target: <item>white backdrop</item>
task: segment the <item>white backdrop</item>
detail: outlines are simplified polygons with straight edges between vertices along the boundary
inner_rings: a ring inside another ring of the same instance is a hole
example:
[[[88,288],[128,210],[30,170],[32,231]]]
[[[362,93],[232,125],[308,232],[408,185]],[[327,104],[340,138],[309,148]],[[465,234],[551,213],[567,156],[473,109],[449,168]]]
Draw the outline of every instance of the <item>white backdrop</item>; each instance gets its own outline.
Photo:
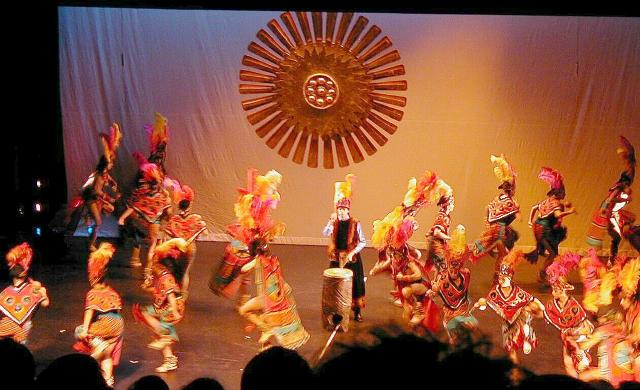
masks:
[[[545,196],[548,186],[536,177],[541,166],[550,166],[564,173],[568,196],[580,213],[565,219],[570,231],[565,248],[585,248],[585,235],[591,215],[623,168],[615,152],[618,134],[624,134],[640,149],[640,19],[604,17],[364,14],[392,40],[406,69],[408,103],[397,133],[377,153],[350,167],[327,170],[297,165],[267,147],[247,121],[238,89],[241,60],[257,31],[281,12],[80,8],[60,7],[59,11],[60,49],[60,81],[67,183],[71,197],[97,162],[102,150],[96,133],[107,130],[112,121],[120,122],[124,137],[114,174],[122,186],[132,182],[136,167],[131,154],[136,150],[148,155],[148,138],[142,127],[152,121],[156,110],[169,118],[170,133],[167,166],[169,175],[192,186],[196,192],[195,211],[203,214],[214,233],[221,233],[232,219],[237,187],[244,186],[246,168],[277,169],[284,177],[281,189],[283,199],[274,216],[288,225],[284,243],[322,244],[321,232],[332,209],[333,183],[351,172],[358,176],[352,212],[362,220],[366,238],[371,236],[373,219],[381,218],[402,200],[408,178],[433,169],[453,187],[457,203],[451,222],[466,224],[469,242],[480,235],[487,204],[495,194],[497,184],[488,155],[504,153],[518,172],[517,198],[522,207],[524,219],[513,226],[521,233],[520,245],[533,245],[532,233],[525,223],[531,206]],[[418,217],[421,227],[413,239],[422,242],[436,212],[433,206]],[[638,213],[640,200],[631,203],[630,210]]]

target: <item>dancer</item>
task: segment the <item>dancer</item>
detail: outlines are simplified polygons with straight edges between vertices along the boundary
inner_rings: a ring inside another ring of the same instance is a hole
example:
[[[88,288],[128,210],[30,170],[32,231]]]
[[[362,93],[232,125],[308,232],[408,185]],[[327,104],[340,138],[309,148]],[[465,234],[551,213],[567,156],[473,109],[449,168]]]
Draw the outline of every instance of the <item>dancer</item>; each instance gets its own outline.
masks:
[[[160,171],[163,181],[162,186],[171,189],[172,185],[174,181],[168,178],[166,174],[165,162],[167,155],[168,135],[169,131],[167,118],[156,112],[154,123],[145,125],[144,128],[149,137],[150,147],[149,157],[145,160],[141,153],[137,152],[133,154],[141,165],[148,162],[156,165]],[[133,238],[133,245],[130,263],[131,267],[138,267],[142,266],[140,255],[142,247],[143,238],[147,237],[149,229],[146,222],[137,218],[132,218],[121,230]],[[135,185],[136,188],[145,185],[145,174],[140,168],[136,176]],[[180,187],[178,183],[177,188],[179,193]],[[174,206],[177,207],[176,201]],[[173,195],[172,191],[169,195]]]
[[[284,232],[284,224],[275,222],[271,219],[270,212],[277,207],[280,197],[277,188],[283,178],[278,172],[273,170],[264,175],[257,176],[257,170],[250,169],[248,189],[240,189],[240,197],[234,208],[237,222],[232,229],[237,229],[234,237],[243,237],[253,259],[241,268],[242,273],[254,271],[256,290],[256,295],[239,307],[238,312],[261,331],[259,342],[261,351],[276,344],[289,349],[296,349],[305,344],[310,337],[301,322],[290,285],[284,280],[278,257],[270,253],[269,242],[276,236]]]
[[[575,213],[575,209],[571,205],[571,203],[563,201],[566,195],[562,175],[551,168],[543,167],[538,177],[547,182],[551,187],[547,194],[547,198],[533,207],[530,214],[529,225],[533,230],[536,242],[536,248],[532,251],[526,254],[525,257],[530,263],[536,263],[539,256],[548,255],[539,273],[539,281],[547,283],[546,270],[558,255],[559,251],[559,244],[567,237],[567,228],[562,225],[563,218],[568,215]]]
[[[635,220],[635,214],[623,209],[631,200],[631,188],[635,175],[636,162],[634,149],[630,142],[624,137],[620,135],[620,140],[621,146],[617,149],[617,153],[621,156],[625,165],[625,168],[617,182],[609,189],[609,193],[607,197],[601,204],[599,209],[595,211],[592,220],[587,236],[587,243],[596,249],[601,249],[606,231],[611,238],[610,251],[610,256],[606,265],[610,267],[618,252],[619,245],[623,237],[629,236],[631,241],[635,246],[638,242],[638,228],[631,226]]]
[[[480,239],[476,240],[472,248],[472,255],[470,259],[475,262],[486,254],[492,254],[496,251],[496,262],[494,278],[495,283],[497,280],[502,259],[514,245],[518,238],[518,233],[510,226],[512,222],[520,216],[520,209],[518,204],[514,199],[516,184],[516,173],[503,155],[498,157],[491,155],[491,162],[495,164],[494,173],[501,183],[497,188],[501,191],[487,207],[486,227],[482,234]]]
[[[585,351],[597,346],[597,366],[591,366],[578,374],[579,379],[586,381],[599,380],[607,380],[616,388],[621,382],[637,380],[637,376],[633,373],[638,369],[637,349],[633,345],[638,338],[637,334],[630,333],[628,320],[633,321],[633,311],[626,319],[624,314],[614,302],[614,298],[619,286],[622,264],[618,263],[608,270],[602,265],[597,268],[599,272],[595,274],[598,279],[597,292],[591,302],[597,309],[597,322],[595,330],[579,346]],[[637,289],[640,268],[636,262],[631,268],[626,268],[623,278],[628,280],[623,283],[625,292],[621,293],[622,301],[622,310],[627,303],[624,298],[633,291],[631,285],[635,284]],[[587,272],[582,274],[593,278],[594,272]],[[580,265],[592,266],[590,259]],[[590,280],[584,280],[585,284]],[[628,310],[632,305],[628,305]]]
[[[355,320],[359,322],[363,321],[362,310],[365,305],[365,287],[364,272],[360,253],[366,245],[366,240],[359,220],[350,215],[352,191],[352,183],[355,178],[351,173],[345,177],[346,181],[335,183],[334,205],[336,212],[332,213],[328,222],[323,231],[324,237],[330,237],[327,251],[330,268],[346,268],[353,271],[352,308]]]
[[[443,324],[447,332],[451,344],[458,344],[465,333],[473,333],[478,327],[478,322],[471,312],[471,306],[469,296],[469,289],[471,277],[469,269],[464,266],[470,255],[470,251],[466,243],[466,234],[464,225],[458,225],[454,231],[446,253],[447,267],[433,284],[432,292],[427,293],[437,292],[442,300]]]
[[[402,295],[403,317],[412,327],[422,325],[428,330],[434,333],[440,330],[439,315],[439,309],[426,294],[431,285],[428,280],[423,267],[419,260],[421,256],[421,252],[407,243],[408,239],[413,235],[416,224],[412,216],[402,217],[402,207],[398,206],[382,220],[374,221],[373,245],[380,251],[384,248],[386,256],[382,261],[378,261],[370,271],[368,275],[373,276],[384,271],[390,272]]]
[[[439,210],[432,226],[426,235],[427,249],[427,267],[430,269],[434,267],[437,274],[445,272],[447,266],[446,261],[446,242],[452,238],[449,235],[451,217],[450,215],[454,208],[454,200],[452,188],[442,179],[438,179],[435,184],[433,189],[431,190],[430,201],[435,203],[439,206]],[[436,279],[434,274],[432,280]]]
[[[587,313],[577,300],[569,296],[567,292],[575,288],[567,282],[567,276],[570,271],[578,267],[580,256],[575,254],[565,254],[555,260],[547,269],[546,275],[552,288],[552,298],[546,303],[544,312],[545,320],[559,330],[563,348],[562,349],[563,361],[567,374],[572,377],[578,378],[580,372],[584,371],[589,365],[592,360],[588,350],[584,350],[579,343],[585,340],[594,331],[594,325],[587,317]]]
[[[193,190],[187,185],[182,185],[179,191],[175,192],[177,207],[177,212],[170,216],[164,229],[167,235],[171,238],[181,238],[190,243],[186,251],[186,266],[181,285],[184,294],[187,294],[190,280],[189,276],[191,268],[196,257],[196,245],[195,241],[199,235],[206,231],[206,224],[201,215],[191,212],[191,207],[194,196]]]
[[[119,364],[123,341],[124,322],[121,312],[123,306],[121,297],[113,288],[106,283],[105,278],[107,266],[115,251],[115,247],[111,243],[102,242],[98,249],[90,254],[88,262],[88,277],[91,288],[86,295],[83,324],[78,326],[75,331],[75,335],[78,340],[74,345],[74,349],[80,352],[89,354],[99,362],[104,378],[108,386],[113,387],[115,382],[113,368]]]
[[[512,282],[516,266],[525,257],[521,250],[513,249],[501,261],[499,269],[498,279],[485,298],[481,298],[474,304],[474,308],[485,309],[487,305],[503,320],[502,331],[503,346],[509,357],[514,364],[519,364],[518,352],[521,351],[528,355],[536,348],[538,341],[531,323],[534,317],[543,318],[544,305],[536,298]]]
[[[178,359],[173,352],[172,345],[179,341],[175,326],[184,316],[186,301],[180,285],[185,268],[184,262],[178,259],[187,251],[189,243],[181,238],[174,238],[160,244],[155,248],[153,266],[153,293],[154,301],[152,305],[141,307],[138,303],[133,306],[133,315],[136,320],[150,329],[154,335],[154,340],[148,344],[149,348],[161,351],[163,356],[163,364],[156,368],[156,372],[162,373],[178,369]]]
[[[118,220],[119,226],[124,226],[126,219],[133,215],[136,220],[138,225],[144,226],[149,242],[149,249],[147,255],[147,263],[144,270],[144,280],[141,286],[144,290],[152,286],[152,273],[151,273],[155,248],[159,239],[161,218],[165,215],[167,211],[171,206],[171,199],[168,193],[162,186],[164,177],[159,167],[155,164],[147,162],[139,159],[140,169],[143,173],[142,178],[132,193],[127,202],[127,208]]]
[[[101,156],[94,172],[92,172],[81,188],[81,195],[75,198],[71,203],[72,213],[72,222],[75,223],[77,219],[73,215],[78,215],[83,212],[85,207],[88,212],[86,218],[89,234],[89,238],[88,247],[90,252],[97,250],[96,243],[99,230],[102,224],[102,213],[108,214],[114,211],[114,202],[119,198],[118,187],[116,182],[111,175],[111,171],[115,163],[116,153],[122,138],[122,134],[118,124],[114,122],[111,127],[109,135],[102,133],[99,134],[105,153]]]
[[[33,249],[25,242],[7,251],[6,259],[12,284],[0,292],[0,337],[10,337],[15,341],[22,344],[26,344],[32,327],[32,318],[39,307],[47,307],[50,303],[46,288],[39,282],[28,277],[28,273],[33,257]]]
[[[621,288],[620,293],[620,305],[625,312],[624,325],[627,335],[627,340],[631,349],[632,365],[632,370],[635,376],[634,380],[640,383],[640,257],[636,257],[625,264],[619,274],[618,283]]]

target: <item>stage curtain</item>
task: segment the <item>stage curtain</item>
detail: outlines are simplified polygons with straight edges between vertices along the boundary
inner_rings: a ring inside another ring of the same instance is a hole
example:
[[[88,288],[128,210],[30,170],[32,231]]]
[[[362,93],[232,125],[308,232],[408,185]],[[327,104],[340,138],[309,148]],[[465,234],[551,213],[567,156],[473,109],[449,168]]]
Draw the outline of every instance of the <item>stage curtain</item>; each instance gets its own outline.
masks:
[[[586,248],[585,237],[591,216],[624,167],[616,152],[618,134],[624,134],[640,149],[640,18],[608,17],[497,15],[364,14],[372,24],[378,25],[400,53],[409,87],[404,117],[396,134],[376,153],[358,164],[332,170],[312,169],[283,158],[265,145],[245,118],[238,88],[242,57],[258,31],[281,12],[60,7],[59,12],[60,87],[67,181],[70,196],[75,194],[102,154],[97,134],[108,129],[113,120],[119,122],[125,135],[114,173],[123,188],[131,186],[136,168],[132,153],[137,150],[148,156],[149,142],[142,126],[152,122],[156,110],[169,118],[170,134],[167,165],[169,175],[195,188],[194,210],[205,217],[213,233],[208,239],[223,238],[224,226],[232,221],[237,187],[244,187],[246,169],[253,166],[262,172],[275,168],[283,175],[281,203],[273,216],[288,226],[283,242],[306,244],[324,244],[321,232],[332,210],[333,183],[349,173],[356,174],[352,213],[361,220],[367,238],[371,237],[373,220],[381,218],[402,201],[408,179],[433,169],[452,186],[456,200],[451,224],[465,224],[470,242],[479,236],[483,228],[486,204],[495,196],[498,183],[488,156],[503,153],[517,170],[517,199],[522,209],[522,220],[514,223],[521,236],[519,244],[527,247],[535,241],[526,223],[531,206],[543,199],[549,187],[536,177],[542,166],[554,167],[564,175],[568,198],[579,211],[565,220],[570,232],[563,248]],[[435,216],[435,205],[419,214],[420,228],[412,239],[421,243]],[[640,201],[634,200],[628,208],[638,213]]]

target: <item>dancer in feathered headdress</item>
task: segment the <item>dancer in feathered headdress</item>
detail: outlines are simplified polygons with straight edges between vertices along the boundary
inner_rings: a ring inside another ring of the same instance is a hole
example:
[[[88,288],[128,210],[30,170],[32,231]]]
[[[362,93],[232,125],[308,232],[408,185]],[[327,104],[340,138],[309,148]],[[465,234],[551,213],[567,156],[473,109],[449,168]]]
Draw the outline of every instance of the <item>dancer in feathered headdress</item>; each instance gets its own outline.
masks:
[[[638,350],[640,338],[640,326],[637,289],[640,276],[640,259],[634,259],[625,263],[618,262],[608,270],[603,264],[594,261],[595,251],[592,247],[589,257],[584,258],[580,264],[585,288],[591,287],[589,302],[597,312],[597,325],[594,331],[580,345],[585,351],[597,345],[598,358],[596,367],[591,367],[579,373],[579,378],[584,381],[605,380],[617,387],[621,382],[639,380],[640,362],[638,355]],[[621,311],[614,301],[617,293],[619,293]]]
[[[74,345],[74,349],[80,352],[89,354],[99,362],[105,380],[109,386],[114,387],[114,381],[113,368],[119,364],[123,341],[124,321],[120,312],[123,306],[121,297],[113,288],[106,283],[105,276],[108,264],[116,249],[111,243],[102,242],[98,249],[90,254],[88,262],[88,277],[91,288],[86,295],[84,311],[83,324],[76,327],[75,335],[78,340]]]
[[[139,258],[142,236],[148,240],[149,249],[147,253],[146,264],[144,271],[144,280],[140,287],[144,289],[150,288],[152,283],[152,277],[151,273],[154,251],[160,237],[160,220],[166,216],[172,204],[170,193],[164,188],[165,176],[159,166],[146,160],[140,153],[136,152],[134,156],[139,163],[139,170],[135,188],[127,199],[127,208],[119,218],[118,223],[122,231],[130,231],[134,237],[134,250],[130,264],[135,267],[142,265]]]
[[[580,260],[580,255],[568,253],[557,258],[547,269],[546,276],[552,288],[552,298],[545,304],[545,320],[559,330],[563,348],[562,352],[565,369],[568,375],[577,378],[579,373],[587,369],[591,361],[588,350],[583,349],[579,344],[594,331],[594,326],[588,318],[587,313],[580,303],[574,298],[569,296],[567,292],[575,289],[567,280],[569,272],[578,267]]]
[[[261,331],[259,342],[261,350],[277,344],[289,349],[296,349],[305,344],[309,337],[300,320],[290,285],[284,279],[278,257],[271,254],[269,244],[277,235],[281,235],[285,228],[284,223],[272,221],[271,213],[277,206],[280,200],[278,189],[283,177],[274,169],[263,175],[258,175],[256,170],[250,169],[248,174],[249,182],[246,189],[239,189],[240,197],[234,206],[236,222],[228,227],[228,232],[237,240],[241,240],[248,249],[250,260],[240,267],[240,273],[245,274],[254,270],[257,295],[248,300],[238,308],[238,312]]]
[[[403,317],[412,327],[421,326],[435,334],[440,328],[440,315],[439,310],[430,297],[425,294],[431,286],[428,280],[423,265],[419,262],[421,255],[419,250],[409,245],[408,241],[412,236],[417,225],[412,215],[403,216],[403,206],[398,206],[383,219],[374,221],[374,235],[373,244],[380,254],[379,259],[369,273],[370,277],[385,271],[390,273],[396,287],[400,292],[402,308],[404,308]]]
[[[566,195],[562,175],[551,168],[543,167],[538,177],[549,184],[550,189],[547,193],[547,198],[539,203],[532,207],[529,219],[529,225],[533,230],[536,242],[536,249],[524,255],[530,263],[536,263],[539,256],[548,255],[540,271],[539,280],[545,284],[547,280],[545,270],[550,265],[559,253],[559,244],[567,237],[567,228],[561,224],[564,217],[576,212],[569,202],[563,202]]]
[[[18,343],[26,344],[32,327],[32,319],[39,306],[46,307],[50,304],[46,289],[41,283],[28,277],[28,273],[33,259],[33,249],[25,242],[10,249],[5,256],[12,284],[0,292],[0,338],[9,337]]]
[[[464,266],[471,253],[466,242],[466,234],[464,225],[458,225],[454,231],[452,237],[447,246],[446,257],[446,269],[439,273],[438,277],[432,289],[440,295],[443,303],[443,324],[449,336],[451,344],[459,342],[464,332],[472,332],[478,327],[478,323],[474,316],[470,313],[471,307],[468,293],[470,284],[470,270]]]
[[[532,295],[513,283],[513,278],[517,265],[524,259],[524,255],[520,249],[512,249],[501,261],[498,270],[498,279],[485,298],[479,299],[473,306],[484,310],[488,304],[503,321],[502,330],[503,347],[514,364],[519,364],[518,354],[519,350],[528,355],[537,345],[538,341],[532,326],[533,317],[543,318],[544,305]]]
[[[166,173],[165,163],[169,136],[168,119],[161,114],[156,112],[154,123],[152,124],[145,125],[145,130],[149,136],[150,144],[150,152],[148,161],[157,165],[164,174]]]
[[[435,203],[439,208],[436,218],[432,226],[425,235],[427,244],[427,257],[426,261],[427,269],[435,268],[437,273],[445,272],[446,266],[446,242],[452,238],[449,235],[450,225],[451,219],[450,215],[454,208],[454,200],[452,188],[442,179],[437,179],[429,194],[429,199],[430,203]]]
[[[179,340],[175,325],[183,319],[187,297],[182,289],[181,280],[187,265],[184,260],[184,255],[190,243],[181,238],[174,238],[159,244],[155,249],[153,263],[153,304],[145,306],[138,304],[133,305],[133,314],[134,318],[152,331],[154,335],[154,340],[148,344],[149,348],[161,351],[163,356],[163,364],[155,369],[158,372],[162,373],[178,369],[178,359],[173,352],[172,345]]]
[[[633,359],[631,363],[634,374],[634,381],[640,382],[640,257],[636,257],[625,264],[619,273],[618,278],[618,283],[621,288],[620,294],[621,302],[621,306],[625,312],[624,325],[627,336],[626,340],[629,344],[631,349],[631,355]]]
[[[609,194],[594,213],[591,225],[587,234],[587,243],[597,249],[602,248],[605,232],[611,237],[610,256],[607,266],[610,266],[617,255],[619,245],[623,237],[627,237],[632,244],[640,251],[640,226],[631,227],[636,218],[633,213],[623,209],[631,200],[631,188],[635,175],[636,162],[634,149],[630,142],[624,137],[620,136],[621,145],[617,151],[626,166],[617,182],[609,190]]]
[[[366,240],[359,220],[350,215],[352,192],[352,185],[356,175],[348,174],[343,182],[335,182],[334,203],[335,212],[331,214],[330,218],[323,231],[324,236],[329,238],[329,244],[327,250],[330,268],[346,268],[353,271],[352,307],[354,312],[354,320],[362,321],[362,309],[365,304],[365,286],[364,273],[360,251],[366,246]]]
[[[90,251],[95,250],[98,233],[102,223],[102,213],[110,213],[114,211],[114,202],[119,198],[118,187],[116,182],[110,174],[115,162],[117,150],[119,147],[122,137],[119,125],[114,122],[110,129],[109,134],[99,133],[99,135],[104,151],[97,164],[94,172],[92,172],[82,186],[79,196],[75,197],[71,203],[71,213],[69,226],[75,229],[75,225],[85,207],[88,212],[86,216],[89,234],[89,241],[88,246]]]
[[[188,185],[181,185],[174,193],[174,202],[177,206],[177,211],[170,216],[164,228],[165,233],[172,238],[182,238],[189,243],[186,253],[186,267],[181,284],[184,292],[187,293],[189,285],[189,273],[196,256],[196,240],[199,235],[206,231],[206,224],[201,215],[191,212],[191,208],[194,197],[194,191]]]
[[[497,279],[498,271],[502,259],[513,246],[518,238],[518,233],[509,225],[519,216],[520,208],[514,198],[516,185],[516,174],[514,170],[503,155],[497,157],[492,155],[490,159],[492,163],[497,164],[494,168],[494,172],[500,183],[498,187],[499,193],[487,207],[486,227],[482,234],[480,239],[476,240],[473,246],[471,260],[475,261],[487,254],[497,253],[495,278]]]

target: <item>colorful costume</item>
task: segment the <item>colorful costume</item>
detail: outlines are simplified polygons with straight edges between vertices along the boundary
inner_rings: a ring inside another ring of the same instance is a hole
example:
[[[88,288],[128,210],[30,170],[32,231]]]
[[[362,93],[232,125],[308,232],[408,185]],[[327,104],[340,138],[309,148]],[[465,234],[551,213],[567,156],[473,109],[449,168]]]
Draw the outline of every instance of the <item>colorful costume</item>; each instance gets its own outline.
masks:
[[[86,222],[89,234],[89,250],[92,251],[96,249],[96,243],[98,232],[102,222],[102,213],[110,213],[114,211],[114,203],[119,196],[117,182],[109,175],[115,161],[116,153],[122,138],[122,134],[118,124],[114,122],[111,127],[109,135],[101,133],[99,135],[104,148],[104,153],[97,165],[95,171],[91,173],[81,188],[80,195],[75,197],[71,203],[71,209],[70,220],[68,223],[69,229],[75,229],[80,216],[85,213]]]
[[[246,273],[254,269],[256,296],[248,300],[238,308],[239,313],[262,331],[259,341],[261,349],[269,348],[274,342],[287,349],[296,349],[305,344],[310,337],[301,322],[291,288],[284,279],[278,258],[270,254],[269,243],[275,236],[284,233],[284,224],[275,222],[271,219],[270,212],[277,207],[280,197],[277,188],[283,177],[273,169],[263,176],[258,176],[256,170],[252,169],[248,171],[248,189],[240,189],[240,198],[234,206],[237,222],[228,228],[234,238],[241,239],[249,249],[251,260],[241,267],[240,273]]]
[[[443,323],[452,343],[456,343],[462,332],[475,330],[478,326],[477,320],[470,312],[471,307],[469,298],[470,270],[463,265],[471,254],[466,243],[466,236],[464,226],[458,225],[453,234],[447,252],[447,267],[445,271],[439,274],[439,278],[435,284],[434,289],[438,292],[443,303]]]
[[[579,343],[593,332],[594,327],[587,317],[587,313],[577,300],[567,295],[567,291],[574,290],[573,286],[566,281],[566,277],[571,270],[578,267],[580,256],[573,254],[564,254],[549,266],[546,273],[549,282],[552,287],[552,298],[545,304],[545,320],[559,330],[563,348],[563,360],[567,374],[577,378],[580,372],[589,366],[591,359],[588,350],[582,349]]]
[[[517,249],[509,252],[500,263],[498,281],[491,289],[486,297],[478,301],[475,306],[483,310],[488,304],[503,320],[502,332],[503,346],[513,362],[517,364],[518,360],[517,352],[522,351],[527,355],[536,347],[538,342],[535,332],[532,327],[533,316],[542,317],[544,309],[542,303],[526,291],[512,283],[515,267],[524,257],[522,250]]]
[[[386,255],[384,259],[379,260],[368,274],[372,276],[384,271],[390,272],[401,294],[404,311],[403,317],[413,327],[421,325],[426,329],[434,333],[440,331],[440,311],[431,298],[426,293],[431,286],[423,266],[419,261],[421,255],[420,251],[409,245],[407,241],[413,234],[416,224],[412,216],[402,217],[402,207],[398,206],[382,220],[374,221],[374,235],[373,245],[380,251],[384,250]]]
[[[636,257],[625,264],[618,275],[618,283],[621,288],[620,294],[621,300],[621,307],[625,310],[624,325],[627,336],[626,340],[630,348],[630,358],[635,381],[640,383],[640,257]]]
[[[441,179],[438,179],[432,192],[431,197],[431,201],[437,202],[439,209],[433,225],[426,235],[427,247],[427,263],[428,267],[435,266],[437,273],[443,272],[447,268],[446,259],[446,242],[450,239],[449,235],[450,223],[450,214],[454,208],[454,202],[453,193],[451,187]]]
[[[146,160],[141,153],[135,151],[134,155],[140,167],[137,174],[133,193],[128,198],[136,204],[128,203],[129,208],[136,206],[137,210],[128,220],[126,224],[122,223],[122,232],[133,238],[133,247],[130,262],[131,266],[136,267],[141,266],[140,255],[142,244],[145,238],[149,240],[149,251],[147,255],[147,266],[145,270],[145,280],[144,287],[149,287],[151,281],[149,277],[151,267],[149,262],[152,257],[156,239],[152,238],[159,234],[157,222],[162,215],[172,204],[167,200],[176,197],[173,191],[174,187],[177,192],[181,192],[181,187],[178,182],[169,178],[166,174],[165,164],[169,130],[167,118],[156,112],[154,123],[145,125],[144,128],[149,137],[150,147],[149,156]],[[156,187],[160,187],[166,196],[155,196]],[[157,168],[158,172],[149,172],[152,166]]]
[[[32,328],[32,319],[39,306],[47,307],[50,303],[45,288],[38,282],[27,277],[28,272],[32,261],[33,251],[29,244],[25,242],[13,248],[6,254],[6,258],[9,270],[13,283],[0,292],[0,338],[10,337],[15,341],[23,344],[27,344],[28,336]]]
[[[188,290],[189,284],[189,271],[196,257],[196,238],[206,230],[206,224],[201,215],[191,212],[191,207],[194,196],[193,190],[187,185],[182,185],[179,191],[175,193],[175,201],[179,212],[170,216],[164,228],[166,234],[171,238],[181,238],[190,243],[185,253],[186,259],[186,267],[181,285],[185,294]]]
[[[181,238],[175,238],[158,245],[155,249],[153,265],[153,304],[142,307],[136,303],[133,308],[133,314],[135,319],[153,331],[155,339],[147,346],[152,349],[162,350],[164,359],[162,365],[156,368],[156,372],[165,372],[177,369],[178,365],[178,360],[170,347],[179,340],[175,326],[184,316],[186,298],[183,294],[180,283],[186,265],[180,259],[187,249],[188,243]]]
[[[250,274],[241,272],[242,267],[252,260],[250,255],[248,246],[241,241],[234,239],[225,247],[225,252],[223,258],[212,273],[209,284],[209,287],[214,294],[229,299],[233,299],[238,296],[238,306],[242,306],[249,298],[248,289],[250,285]]]
[[[496,166],[493,171],[501,184],[498,187],[501,191],[487,207],[486,227],[482,234],[480,239],[476,240],[473,246],[471,260],[475,261],[487,254],[493,254],[494,250],[497,251],[496,268],[496,275],[498,274],[501,261],[506,254],[514,245],[518,238],[518,234],[510,225],[516,218],[520,209],[514,198],[516,181],[516,173],[503,155],[499,157],[492,155],[491,160]]]
[[[330,237],[327,252],[330,268],[346,268],[352,270],[353,274],[352,305],[356,321],[362,321],[361,309],[365,306],[365,285],[364,272],[360,252],[366,245],[366,240],[360,222],[355,218],[351,217],[349,213],[351,206],[351,193],[352,181],[356,176],[348,174],[345,182],[335,182],[334,206],[336,210],[341,209],[345,210],[343,219],[339,216],[329,220],[323,231],[324,236]]]
[[[127,219],[131,216],[131,222],[136,226],[135,229],[142,231],[144,235],[148,237],[149,243],[149,248],[147,256],[147,262],[144,272],[145,279],[142,285],[143,289],[151,286],[152,280],[151,274],[153,253],[159,239],[161,220],[171,206],[171,198],[162,185],[164,177],[159,167],[153,163],[145,162],[144,159],[139,159],[142,176],[137,185],[127,200],[127,209],[120,217],[118,222],[120,226],[124,226]]]
[[[121,297],[113,288],[104,282],[107,266],[115,251],[114,245],[107,243],[102,243],[98,249],[90,254],[88,265],[88,274],[91,287],[85,298],[85,318],[84,323],[76,328],[75,334],[78,341],[74,345],[74,349],[80,352],[89,354],[99,362],[102,368],[104,377],[108,385],[113,386],[114,382],[113,367],[119,365],[123,341],[124,322],[121,312],[123,306]]]
[[[547,198],[536,205],[532,207],[529,220],[529,225],[533,230],[536,242],[536,248],[525,255],[526,259],[532,263],[536,263],[539,256],[547,255],[546,260],[540,272],[540,280],[546,283],[546,275],[545,271],[551,264],[559,252],[559,244],[567,237],[567,228],[562,225],[563,217],[576,211],[570,205],[570,203],[562,202],[566,194],[561,174],[550,168],[543,167],[539,175],[540,178],[548,183],[551,187],[547,194]]]
[[[632,226],[635,219],[635,214],[623,209],[631,200],[631,186],[634,179],[636,162],[634,148],[625,137],[620,136],[621,147],[616,150],[621,156],[625,164],[625,169],[616,183],[609,190],[609,194],[594,213],[590,227],[587,236],[587,243],[596,249],[600,249],[604,240],[605,232],[607,232],[611,238],[610,256],[609,265],[617,255],[619,245],[623,237],[628,237],[630,242],[638,249],[636,245],[640,246],[640,228]]]

